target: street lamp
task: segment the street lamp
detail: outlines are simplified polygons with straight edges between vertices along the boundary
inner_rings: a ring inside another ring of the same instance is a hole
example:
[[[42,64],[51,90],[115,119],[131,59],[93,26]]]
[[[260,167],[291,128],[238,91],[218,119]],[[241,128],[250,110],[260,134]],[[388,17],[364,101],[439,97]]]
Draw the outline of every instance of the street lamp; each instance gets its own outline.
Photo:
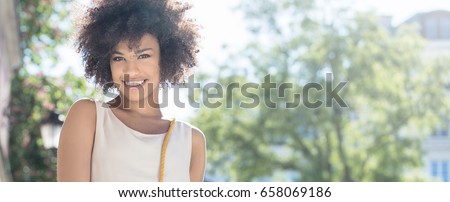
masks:
[[[52,111],[47,119],[42,122],[41,127],[41,134],[43,141],[45,150],[46,149],[57,149],[59,143],[59,139],[62,126],[63,122],[60,118],[59,114],[53,111]]]

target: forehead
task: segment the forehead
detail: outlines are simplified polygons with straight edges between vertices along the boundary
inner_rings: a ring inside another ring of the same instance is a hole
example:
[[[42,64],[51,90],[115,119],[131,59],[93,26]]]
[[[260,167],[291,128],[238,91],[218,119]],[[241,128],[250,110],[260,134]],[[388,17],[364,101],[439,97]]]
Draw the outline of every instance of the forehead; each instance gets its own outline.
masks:
[[[125,40],[121,41],[115,46],[115,50],[123,52],[129,51],[130,52],[141,49],[148,48],[152,48],[153,51],[159,50],[159,45],[157,39],[153,35],[149,34],[145,34],[141,39],[137,45],[137,47],[132,47],[132,49],[130,49],[130,45],[129,40]]]

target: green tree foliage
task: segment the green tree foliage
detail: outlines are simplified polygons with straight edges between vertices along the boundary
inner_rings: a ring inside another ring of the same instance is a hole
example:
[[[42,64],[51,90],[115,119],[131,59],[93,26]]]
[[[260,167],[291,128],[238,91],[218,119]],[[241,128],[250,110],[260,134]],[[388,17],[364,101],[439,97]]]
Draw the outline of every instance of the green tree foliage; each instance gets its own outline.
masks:
[[[66,42],[72,27],[70,22],[68,22],[69,10],[67,3],[69,1],[48,0],[44,1],[38,0],[17,0],[18,5],[17,10],[20,23],[19,27],[21,38],[20,46],[23,50],[25,63],[32,64],[40,66],[44,59],[50,63],[45,65],[54,65],[58,60],[55,48],[59,45]]]
[[[217,79],[224,87],[238,81],[241,85],[257,78],[261,84],[269,73],[278,87],[269,95],[261,89],[254,90],[261,100],[270,99],[277,104],[277,108],[271,108],[261,104],[252,109],[244,109],[235,104],[230,110],[224,106],[214,109],[203,107],[192,121],[202,129],[208,139],[208,174],[222,180],[237,181],[260,181],[264,180],[295,181],[400,181],[423,180],[420,175],[411,175],[422,167],[421,142],[449,112],[450,104],[447,93],[449,70],[443,67],[450,62],[449,58],[441,58],[432,62],[426,60],[422,55],[426,44],[415,26],[404,26],[392,33],[379,24],[379,20],[374,14],[354,12],[348,9],[319,4],[325,1],[299,0],[265,0],[256,2],[245,2],[240,6],[246,15],[253,38],[245,50],[230,57],[229,63],[222,65],[221,76]],[[318,100],[324,101],[322,106],[312,109],[302,105],[294,109],[286,107],[286,103],[293,101],[294,93],[300,93],[307,83],[315,82],[327,86],[325,76],[327,72],[333,73],[335,87],[340,81],[350,81],[339,94],[349,107],[341,107],[334,101],[330,107],[325,106],[325,90],[319,91],[311,90],[309,98],[311,102]],[[238,103],[249,101],[236,90],[217,101]],[[293,89],[286,89],[281,83],[293,83]],[[286,97],[277,96],[286,90]],[[241,69],[251,69],[242,73]]]
[[[41,70],[44,66],[54,66],[60,61],[55,51],[58,46],[67,43],[68,34],[72,29],[68,16],[69,7],[65,1],[18,0],[17,12],[19,17],[21,42],[20,46],[23,52],[23,64],[22,68],[14,72],[11,85],[11,95],[9,116],[10,126],[9,156],[11,173],[14,181],[56,181],[56,152],[47,150],[43,146],[40,129],[41,123],[49,117],[51,111],[65,115],[71,104],[77,99],[88,96],[93,96],[94,92],[92,88],[89,88],[84,79],[69,72],[58,78],[51,78],[42,73],[32,74],[27,70],[30,66]]]
[[[76,99],[87,96],[93,96],[93,92],[82,79],[69,72],[65,74],[62,78],[50,78],[43,75],[32,75],[24,71],[17,71],[12,81],[10,109],[10,165],[14,181],[35,181],[39,182],[56,180],[56,152],[44,149],[40,128],[42,122],[48,118],[51,112],[55,112],[62,115],[66,114],[70,106]]]

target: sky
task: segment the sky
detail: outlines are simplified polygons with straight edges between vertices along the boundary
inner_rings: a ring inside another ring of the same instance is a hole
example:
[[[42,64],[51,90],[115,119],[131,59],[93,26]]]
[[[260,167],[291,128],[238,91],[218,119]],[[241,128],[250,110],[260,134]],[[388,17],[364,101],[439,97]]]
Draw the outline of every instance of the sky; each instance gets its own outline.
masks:
[[[222,45],[226,44],[237,49],[246,44],[248,37],[242,15],[233,9],[239,2],[239,0],[182,0],[192,3],[194,6],[188,15],[195,19],[202,27],[201,32],[202,38],[201,51],[199,57],[200,65],[196,72],[214,72],[214,64],[220,63],[226,56],[222,49]],[[392,16],[393,25],[397,25],[419,12],[426,12],[434,10],[450,10],[450,0],[429,0],[425,1],[419,0],[342,0],[353,9],[363,11],[373,10],[382,15]],[[44,73],[56,76],[65,72],[69,67],[79,75],[83,76],[83,68],[81,68],[81,60],[79,55],[75,53],[72,47],[69,45],[58,48],[58,52],[62,61],[56,68],[48,69],[44,69]],[[164,112],[169,116],[176,116],[186,120],[192,113],[192,109],[179,109]],[[77,0],[83,4],[88,4],[89,0]],[[327,0],[335,2],[337,1]]]

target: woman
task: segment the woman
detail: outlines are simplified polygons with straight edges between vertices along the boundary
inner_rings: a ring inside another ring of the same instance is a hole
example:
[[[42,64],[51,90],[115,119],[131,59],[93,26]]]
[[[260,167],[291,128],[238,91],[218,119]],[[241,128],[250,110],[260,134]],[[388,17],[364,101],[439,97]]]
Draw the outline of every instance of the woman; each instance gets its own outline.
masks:
[[[163,119],[158,103],[158,95],[160,83],[166,81],[177,83],[187,74],[187,70],[195,65],[198,41],[197,25],[183,15],[190,6],[169,0],[105,0],[96,2],[93,8],[89,9],[81,24],[76,43],[78,51],[82,54],[87,78],[93,78],[96,84],[102,87],[104,93],[114,89],[118,90],[119,96],[106,103],[85,99],[75,102],[69,111],[61,132],[58,154],[57,181],[204,181],[206,152],[205,137],[199,129],[185,122]]]

